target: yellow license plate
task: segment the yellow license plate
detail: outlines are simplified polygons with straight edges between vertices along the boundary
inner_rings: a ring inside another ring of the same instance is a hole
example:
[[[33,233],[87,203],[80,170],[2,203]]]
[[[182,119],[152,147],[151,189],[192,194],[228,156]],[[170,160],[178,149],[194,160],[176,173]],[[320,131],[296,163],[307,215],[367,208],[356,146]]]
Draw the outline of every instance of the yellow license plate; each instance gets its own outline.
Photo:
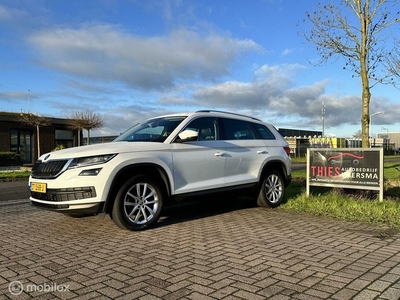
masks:
[[[40,183],[32,182],[31,185],[31,191],[34,192],[42,193],[46,193],[46,189],[47,187],[45,183]]]

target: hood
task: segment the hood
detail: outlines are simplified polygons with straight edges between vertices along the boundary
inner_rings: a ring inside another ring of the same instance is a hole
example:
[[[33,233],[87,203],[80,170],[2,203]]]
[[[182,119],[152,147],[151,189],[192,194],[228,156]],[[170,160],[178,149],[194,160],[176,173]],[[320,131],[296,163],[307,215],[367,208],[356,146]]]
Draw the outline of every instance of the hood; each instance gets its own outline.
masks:
[[[114,154],[130,152],[135,152],[160,151],[170,149],[170,145],[168,144],[152,142],[130,142],[123,141],[119,142],[114,142],[84,146],[69,148],[57,151],[51,152],[41,155],[40,160],[59,159],[66,159],[78,157],[96,156],[97,155]]]

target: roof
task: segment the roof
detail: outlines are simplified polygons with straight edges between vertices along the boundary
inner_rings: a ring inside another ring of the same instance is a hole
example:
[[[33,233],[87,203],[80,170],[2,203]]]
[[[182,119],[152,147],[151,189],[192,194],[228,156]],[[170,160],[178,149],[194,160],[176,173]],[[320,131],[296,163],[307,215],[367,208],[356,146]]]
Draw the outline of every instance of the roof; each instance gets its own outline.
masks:
[[[0,112],[0,122],[19,122],[19,120],[18,119],[21,114],[22,113],[6,112]],[[60,118],[46,117],[50,119],[51,119],[53,124],[67,124],[70,119],[66,118]],[[42,116],[45,117],[47,116]]]

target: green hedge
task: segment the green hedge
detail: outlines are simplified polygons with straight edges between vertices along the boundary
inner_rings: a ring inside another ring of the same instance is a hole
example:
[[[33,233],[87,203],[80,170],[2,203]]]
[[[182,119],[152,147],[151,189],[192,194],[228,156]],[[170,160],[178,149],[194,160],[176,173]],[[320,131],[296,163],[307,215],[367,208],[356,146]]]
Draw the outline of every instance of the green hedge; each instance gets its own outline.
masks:
[[[0,152],[0,166],[23,165],[22,164],[23,159],[22,155],[15,152],[11,152],[11,151],[9,152]]]

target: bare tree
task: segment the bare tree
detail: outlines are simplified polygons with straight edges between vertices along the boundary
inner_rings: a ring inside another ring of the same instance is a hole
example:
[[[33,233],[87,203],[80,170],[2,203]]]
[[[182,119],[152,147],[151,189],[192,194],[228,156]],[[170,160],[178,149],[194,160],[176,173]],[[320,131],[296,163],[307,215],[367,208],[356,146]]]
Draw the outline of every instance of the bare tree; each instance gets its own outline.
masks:
[[[398,47],[396,47],[389,57],[389,59],[385,62],[388,69],[390,73],[396,77],[400,80],[400,51]],[[397,46],[400,45],[400,40],[396,39],[395,41],[395,45]]]
[[[77,114],[79,113],[73,113],[70,117],[69,115],[68,125],[71,129],[79,131],[78,132],[78,146],[81,146],[81,139],[80,141],[81,136],[80,132],[85,128],[85,125],[86,121],[77,117]]]
[[[361,130],[357,130],[359,131],[356,131],[353,135],[354,138],[362,138],[362,134]]]
[[[386,47],[386,41],[392,37],[390,31],[386,29],[399,22],[398,12],[394,9],[398,8],[398,0],[341,0],[340,4],[334,4],[332,0],[324,4],[318,3],[315,12],[306,12],[307,18],[303,21],[312,23],[310,29],[300,33],[307,41],[315,45],[320,58],[318,65],[324,64],[331,59],[344,58],[344,64],[343,69],[347,69],[361,77],[362,89],[362,110],[361,119],[362,147],[369,147],[370,110],[371,88],[378,83],[391,83],[390,72],[383,65],[390,52]]]
[[[70,115],[69,120],[69,126],[74,129],[79,131],[83,129],[87,130],[87,145],[91,144],[90,143],[90,130],[100,128],[104,125],[104,121],[100,115],[92,111],[87,111],[83,112],[76,112]],[[78,145],[80,145],[80,135],[78,135]]]
[[[52,121],[50,118],[43,117],[32,113],[21,113],[19,118],[20,122],[25,124],[36,128],[37,146],[37,157],[39,158],[41,154],[40,147],[40,127],[48,126],[51,125]]]

